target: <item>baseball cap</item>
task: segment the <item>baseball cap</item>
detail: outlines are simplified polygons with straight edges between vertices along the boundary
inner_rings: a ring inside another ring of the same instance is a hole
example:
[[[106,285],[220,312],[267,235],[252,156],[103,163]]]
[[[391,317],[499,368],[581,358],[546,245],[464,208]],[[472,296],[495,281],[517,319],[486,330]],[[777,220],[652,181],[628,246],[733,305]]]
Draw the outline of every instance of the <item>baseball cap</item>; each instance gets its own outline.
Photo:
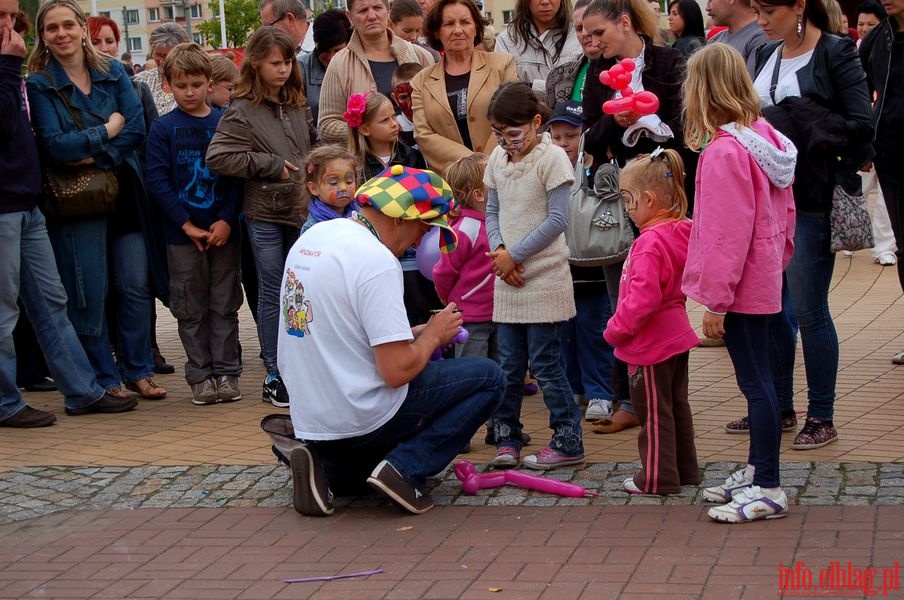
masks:
[[[565,100],[557,104],[550,119],[547,121],[547,125],[557,122],[564,122],[574,126],[583,126],[583,108],[581,103],[571,100]]]
[[[452,252],[457,244],[457,236],[447,221],[447,214],[457,206],[451,187],[445,180],[433,171],[393,165],[363,184],[356,192],[357,201],[361,205],[371,205],[387,216],[407,220],[421,220],[440,229],[439,243],[442,254]]]

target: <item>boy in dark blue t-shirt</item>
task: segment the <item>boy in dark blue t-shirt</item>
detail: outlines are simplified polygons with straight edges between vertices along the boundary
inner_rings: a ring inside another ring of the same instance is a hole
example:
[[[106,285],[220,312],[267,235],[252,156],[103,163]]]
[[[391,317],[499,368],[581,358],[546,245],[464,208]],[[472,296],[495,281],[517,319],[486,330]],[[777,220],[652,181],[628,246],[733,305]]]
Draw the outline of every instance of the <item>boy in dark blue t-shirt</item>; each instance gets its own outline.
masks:
[[[149,191],[167,218],[163,225],[170,275],[170,310],[178,322],[178,331],[187,356],[184,376],[192,388],[192,403],[200,405],[241,400],[238,379],[241,369],[238,335],[238,310],[242,302],[237,221],[241,202],[241,186],[238,181],[212,174],[204,164],[207,148],[223,113],[207,106],[206,99],[211,83],[211,58],[195,43],[182,43],[173,48],[164,64],[164,75],[176,100],[177,108],[154,122],[148,137],[147,160]]]

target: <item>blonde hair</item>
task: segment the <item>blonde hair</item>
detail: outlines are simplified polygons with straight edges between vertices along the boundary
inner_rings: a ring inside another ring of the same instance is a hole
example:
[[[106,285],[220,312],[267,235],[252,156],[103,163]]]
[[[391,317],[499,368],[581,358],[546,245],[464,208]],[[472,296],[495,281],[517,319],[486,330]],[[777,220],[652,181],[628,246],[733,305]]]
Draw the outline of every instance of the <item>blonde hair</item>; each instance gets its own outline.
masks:
[[[233,61],[226,56],[218,54],[214,54],[210,56],[211,72],[210,80],[214,83],[228,82],[234,84],[239,80],[239,70]]]
[[[304,193],[306,198],[310,200],[311,196],[306,184],[313,182],[318,185],[323,176],[327,164],[335,160],[346,160],[352,164],[355,170],[357,179],[360,180],[358,162],[355,157],[348,151],[341,147],[333,145],[325,145],[313,149],[307,156],[302,166],[304,175]]]
[[[734,122],[747,128],[761,115],[759,98],[741,55],[728,45],[721,43],[707,44],[691,56],[688,62],[686,79],[683,85],[685,134],[685,145],[694,150],[699,150],[710,140],[715,138],[720,126]]]
[[[841,36],[847,36],[849,32],[848,32],[843,23],[843,14],[842,9],[837,0],[822,0],[825,6],[826,12],[828,16],[828,32]]]
[[[367,93],[365,101],[365,108],[361,118],[361,125],[354,127],[349,124],[348,151],[355,157],[357,161],[359,172],[359,179],[363,179],[363,173],[369,146],[367,138],[360,130],[362,126],[369,125],[373,120],[380,109],[387,103],[392,106],[391,100],[383,94],[375,92]]]
[[[248,98],[254,105],[258,105],[268,95],[268,91],[259,73],[258,67],[270,54],[272,50],[279,49],[284,60],[292,59],[292,66],[288,80],[283,85],[284,103],[292,107],[303,107],[308,105],[303,90],[302,76],[298,62],[295,58],[295,45],[286,33],[274,26],[264,26],[257,29],[250,39],[246,47],[244,58],[240,73],[240,78],[233,95],[234,98]]]
[[[212,71],[210,58],[208,54],[204,52],[198,44],[193,42],[177,44],[169,53],[164,61],[163,72],[166,79],[171,82],[174,77],[181,76],[203,75],[206,79],[210,80]]]
[[[684,187],[685,174],[683,162],[678,152],[672,149],[668,149],[660,152],[657,156],[647,155],[641,155],[629,162],[621,172],[620,177],[622,184],[631,185],[640,191],[653,191],[660,200],[663,208],[667,213],[667,218],[681,220],[685,218],[688,208],[688,202]]]
[[[448,182],[459,205],[463,207],[469,207],[471,193],[475,190],[482,189],[484,174],[489,158],[488,156],[482,153],[474,153],[457,160],[448,166],[443,174],[443,178]]]
[[[35,45],[28,61],[28,70],[32,73],[41,72],[48,64],[52,55],[43,38],[45,17],[49,10],[59,7],[65,7],[72,11],[78,24],[82,27],[84,35],[82,42],[82,47],[87,67],[92,68],[107,74],[109,70],[111,58],[100,53],[94,48],[87,30],[87,17],[75,0],[48,0],[40,5],[35,20]]]

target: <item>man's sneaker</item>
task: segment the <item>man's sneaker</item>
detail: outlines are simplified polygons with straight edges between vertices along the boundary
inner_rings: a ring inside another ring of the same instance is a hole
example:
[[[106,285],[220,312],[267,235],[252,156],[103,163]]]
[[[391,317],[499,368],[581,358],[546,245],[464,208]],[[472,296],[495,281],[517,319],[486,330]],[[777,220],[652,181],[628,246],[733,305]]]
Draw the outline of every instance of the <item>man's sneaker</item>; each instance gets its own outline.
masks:
[[[27,428],[33,428],[49,426],[55,423],[57,419],[55,415],[51,413],[30,407],[26,404],[25,408],[14,415],[0,421],[0,427]]]
[[[262,402],[270,402],[274,407],[285,408],[289,407],[289,398],[287,390],[279,375],[268,375],[265,379],[262,388]]]
[[[547,470],[562,467],[580,465],[585,462],[585,454],[581,454],[572,456],[565,455],[547,446],[535,454],[530,455],[524,458],[522,462],[524,467],[537,470]]]
[[[488,466],[495,469],[503,469],[514,468],[518,466],[520,462],[520,455],[518,451],[510,447],[501,447],[497,449],[497,455],[490,461]]]
[[[320,465],[309,448],[303,445],[291,451],[290,460],[293,485],[293,505],[296,512],[309,516],[329,516],[335,511],[332,502],[333,495],[329,488],[328,480]]]
[[[214,379],[210,377],[199,383],[191,384],[192,396],[192,403],[196,405],[209,405],[217,403],[217,388]]]
[[[229,375],[216,376],[216,396],[217,402],[227,403],[237,401],[242,399],[242,394],[238,385],[238,377]]]
[[[730,422],[725,427],[725,432],[733,434],[749,434],[750,427],[749,416],[745,416],[741,418]],[[781,416],[781,430],[783,433],[794,432],[797,428],[798,424],[796,412]]]
[[[66,414],[72,416],[77,416],[95,413],[102,413],[107,414],[125,412],[134,409],[137,405],[139,401],[135,398],[117,398],[105,392],[103,396],[93,403],[85,407],[74,409],[66,407],[65,410]]]
[[[838,434],[831,421],[827,421],[814,417],[807,417],[804,426],[795,438],[791,448],[797,450],[807,450],[819,448],[836,441],[838,438]]]
[[[421,514],[433,508],[435,502],[428,494],[419,490],[406,481],[391,463],[384,459],[376,467],[367,481],[374,488],[402,508],[414,514]]]
[[[742,468],[728,477],[723,484],[716,486],[704,488],[703,493],[704,499],[711,502],[725,503],[731,501],[733,494],[745,488],[753,486],[753,476],[748,474],[747,468]]]
[[[752,486],[738,491],[729,503],[709,508],[708,515],[711,519],[722,522],[733,523],[742,523],[756,520],[781,518],[785,516],[788,506],[787,497],[783,490],[779,490],[777,496],[773,497],[768,494],[758,486]]]
[[[585,413],[585,421],[594,421],[605,418],[610,418],[612,413],[612,401],[604,399],[590,399]]]

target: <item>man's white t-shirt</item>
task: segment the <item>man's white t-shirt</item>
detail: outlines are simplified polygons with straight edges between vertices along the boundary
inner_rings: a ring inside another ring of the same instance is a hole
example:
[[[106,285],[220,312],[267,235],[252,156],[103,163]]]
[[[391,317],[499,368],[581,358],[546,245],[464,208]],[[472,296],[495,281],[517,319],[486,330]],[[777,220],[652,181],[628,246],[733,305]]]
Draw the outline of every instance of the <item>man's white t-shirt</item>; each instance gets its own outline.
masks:
[[[314,225],[296,241],[288,255],[281,286],[278,348],[278,368],[290,398],[290,411],[297,438],[313,440],[333,440],[360,436],[374,431],[392,418],[407,396],[407,385],[391,389],[380,376],[376,366],[373,346],[413,338],[403,302],[403,278],[399,260],[366,228],[350,219],[335,219]]]

